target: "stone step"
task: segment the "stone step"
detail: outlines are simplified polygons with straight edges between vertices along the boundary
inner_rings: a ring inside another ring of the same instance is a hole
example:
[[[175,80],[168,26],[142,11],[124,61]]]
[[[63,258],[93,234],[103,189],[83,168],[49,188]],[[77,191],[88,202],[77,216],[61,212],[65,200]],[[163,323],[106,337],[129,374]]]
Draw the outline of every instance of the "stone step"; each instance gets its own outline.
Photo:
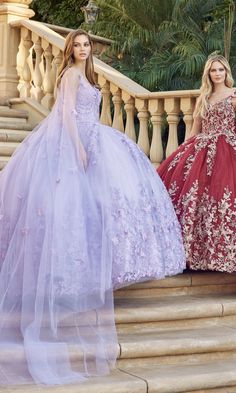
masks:
[[[161,323],[169,321],[174,321],[175,325],[179,321],[184,321],[185,326],[186,324],[194,319],[207,318],[222,318],[236,315],[236,299],[235,295],[198,295],[194,296],[181,296],[175,297],[171,296],[163,298],[120,298],[115,300],[116,322],[120,330],[123,326],[129,323],[133,330],[136,325],[136,331],[143,328],[146,329],[148,323],[156,324]]]
[[[0,156],[11,156],[16,149],[19,145],[19,143],[15,142],[0,142]]]
[[[231,274],[216,272],[193,272],[187,271],[183,274],[161,280],[149,281],[143,283],[132,285],[128,287],[120,289],[115,292],[115,298],[134,297],[132,298],[143,297],[164,297],[172,295],[175,296],[203,294],[224,294],[236,293],[236,273]]]
[[[129,293],[136,289],[125,289],[126,298],[118,297],[115,302],[115,311],[120,353],[117,363],[117,369],[108,376],[101,378],[94,378],[85,383],[66,387],[66,392],[97,393],[142,393],[188,393],[219,392],[230,393],[236,389],[236,298],[235,294],[209,295],[156,296],[129,297]],[[159,285],[159,287],[172,289],[191,276],[191,283],[199,281],[198,286],[205,285],[207,280],[212,285],[217,285],[217,274],[203,275],[200,281],[201,273],[194,275],[194,280],[192,274],[185,275],[154,283],[154,282],[136,285],[136,288],[144,287],[146,291],[150,286]],[[23,347],[13,354],[7,346],[0,356],[7,361],[13,357],[21,363],[24,358]],[[25,387],[18,386],[6,391],[13,393],[38,392],[42,387],[30,386]],[[81,362],[81,356],[76,347],[70,346],[70,356],[74,367]],[[232,275],[219,275],[219,285],[232,285],[236,277]],[[70,335],[73,331],[73,321],[65,321],[63,328]],[[51,388],[44,387],[44,392],[62,392],[65,387]]]
[[[0,109],[4,109],[9,108],[10,104],[9,99],[2,97],[0,97]]]
[[[136,367],[141,367],[177,364],[182,365],[194,364],[209,361],[236,361],[236,327],[234,323],[234,327],[223,326],[219,327],[204,329],[187,329],[179,331],[175,330],[166,332],[165,331],[149,332],[142,334],[118,335],[119,345],[117,349],[119,353],[117,363],[117,368]],[[18,348],[13,350],[10,346],[2,347],[0,358],[0,363],[9,363],[9,359],[13,357],[19,364],[24,362],[25,356],[23,346],[19,344]],[[70,360],[75,365],[83,361],[83,353],[78,346],[71,344],[69,347]],[[65,335],[69,336],[70,328],[66,328]],[[71,336],[73,336],[74,331],[73,329]]]
[[[29,115],[28,111],[25,110],[13,109],[11,107],[7,106],[0,106],[0,117],[6,117],[19,118],[23,118],[28,119]]]
[[[158,299],[154,298],[122,299],[117,299],[115,303],[115,318],[117,330],[119,334],[137,334],[155,330],[160,331],[187,329],[197,329],[203,326],[204,328],[224,325],[231,327],[236,321],[236,298],[234,295],[200,296],[189,297],[185,296],[179,297],[169,297]],[[11,314],[5,318],[11,327],[18,327],[20,315],[16,314]],[[75,319],[73,318],[64,319],[60,324],[61,327],[68,328],[73,328]],[[91,322],[96,323],[97,315],[95,311],[91,311],[90,316]],[[48,319],[43,320],[43,326],[47,327],[48,323]],[[81,329],[83,326],[83,321],[79,320]]]
[[[227,351],[219,352],[206,352],[182,355],[173,355],[157,357],[143,358],[127,359],[123,359],[117,358],[117,364],[119,368],[134,367],[132,368],[139,367],[147,367],[155,365],[157,366],[164,365],[183,365],[181,366],[192,364],[201,364],[205,362],[211,362],[220,361],[223,363],[226,361],[236,361],[236,351],[232,350]],[[73,355],[71,358],[73,362]]]
[[[115,317],[117,330],[119,334],[130,334],[144,333],[148,331],[152,332],[153,330],[160,331],[187,329],[197,329],[203,326],[204,328],[224,325],[231,326],[236,322],[236,298],[234,295],[210,296],[198,296],[169,297],[158,299],[154,298],[122,299],[117,299],[115,303]],[[18,326],[20,316],[11,314],[7,319],[11,327]],[[62,327],[69,328],[74,326],[74,317],[71,319],[64,319],[60,326]],[[91,312],[90,320],[95,322],[97,317],[96,312]],[[46,318],[42,325],[47,326],[48,322]],[[82,326],[83,328],[83,321],[80,321]]]
[[[29,115],[29,113],[28,112],[24,110],[12,109],[10,107],[2,106],[0,108],[0,121],[9,122],[14,122],[16,121],[22,123],[26,123],[28,119]]]
[[[140,379],[135,376],[130,375],[115,368],[111,374],[103,377],[96,377],[88,379],[88,381],[78,384],[74,384],[63,386],[54,387],[50,387],[35,385],[27,385],[8,387],[0,387],[0,393],[67,393],[132,393],[147,393],[147,387],[146,382]]]
[[[236,321],[234,321],[231,326],[224,325],[212,327],[203,328],[172,330],[150,329],[143,333],[133,333],[131,330],[130,334],[119,334],[120,356],[118,362],[118,367],[135,366],[142,366],[166,364],[189,364],[197,361],[216,360],[221,359],[222,361],[232,359],[236,361]]]
[[[233,392],[236,387],[236,359],[222,362],[221,361],[211,362],[205,362],[200,364],[178,365],[166,365],[142,367],[119,368],[122,370],[147,382],[147,393],[183,393],[216,392],[216,389],[222,389],[223,393]]]
[[[29,135],[29,131],[20,130],[8,129],[2,130],[4,129],[0,129],[0,142],[21,142],[23,141],[25,137]]]
[[[19,130],[32,131],[33,128],[31,124],[18,122],[17,120],[15,121],[8,122],[0,120],[0,129],[3,130],[9,129],[14,130]]]
[[[116,316],[120,356],[118,362],[119,367],[130,365],[143,366],[155,364],[186,363],[197,361],[223,359],[221,360],[236,359],[236,300],[234,296],[225,296],[218,297],[197,297],[193,298],[183,297],[163,299],[150,299],[137,299],[137,304],[131,299],[126,303],[116,306]],[[19,347],[18,353],[11,354],[11,348],[7,348],[0,356],[7,359],[13,356],[21,361],[24,356],[23,349]],[[64,334],[73,336],[74,332],[73,321],[66,320],[63,324]],[[71,360],[75,363],[81,360],[81,355],[73,344],[70,348]],[[9,320],[9,326],[14,327],[16,323],[16,319]],[[79,329],[84,329],[82,324]],[[44,328],[47,330],[47,323]]]
[[[229,387],[229,386],[221,388],[205,389],[190,391],[184,393],[236,393],[236,385]]]
[[[196,393],[219,392],[229,393],[236,392],[236,359],[235,361],[215,362],[205,362],[201,364],[187,365],[182,366],[174,365],[167,365],[143,367],[134,367],[121,368],[113,370],[110,375],[102,377],[92,378],[85,382],[78,384],[54,387],[50,387],[35,385],[29,385],[0,388],[0,393],[63,393],[66,391],[68,393],[160,393]]]

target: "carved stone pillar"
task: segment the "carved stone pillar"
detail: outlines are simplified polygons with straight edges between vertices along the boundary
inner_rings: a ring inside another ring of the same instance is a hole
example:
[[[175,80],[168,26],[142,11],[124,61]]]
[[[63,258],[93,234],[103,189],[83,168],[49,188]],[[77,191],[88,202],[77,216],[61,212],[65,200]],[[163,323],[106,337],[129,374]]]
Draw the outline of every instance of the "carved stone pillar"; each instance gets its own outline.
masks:
[[[181,98],[181,102],[180,106],[184,116],[184,121],[186,126],[185,139],[186,140],[187,140],[191,131],[192,126],[193,122],[193,115],[195,103],[195,99],[191,97],[184,97],[186,98]]]
[[[19,19],[30,19],[34,14],[33,10],[29,10],[28,6],[33,0],[7,0],[5,1],[0,1],[0,98],[7,98],[16,97],[20,94],[17,89],[19,78],[17,74],[16,63],[18,48],[20,40],[20,29],[11,28],[8,23]]]
[[[146,155],[149,155],[150,151],[150,147],[148,131],[148,123],[150,116],[148,109],[147,100],[136,99],[135,102],[138,112],[138,117],[140,125],[139,128],[138,145],[143,151]]]
[[[131,139],[135,142],[136,142],[135,124],[134,122],[135,106],[135,102],[134,98],[124,91],[122,93],[122,98],[124,102],[124,108],[126,113],[126,117],[125,134]]]
[[[149,100],[149,111],[151,115],[151,120],[153,127],[153,132],[150,151],[150,159],[156,168],[157,167],[159,166],[163,159],[163,152],[162,137],[161,132],[162,118],[164,111],[164,100],[162,99],[152,99],[154,100]]]
[[[111,94],[110,87],[110,83],[103,77],[99,75],[98,78],[99,85],[101,86],[102,102],[101,114],[100,119],[101,123],[105,125],[111,126],[112,122],[111,114],[110,99]]]
[[[172,98],[167,98],[166,97],[164,106],[167,113],[167,119],[169,126],[169,133],[167,146],[166,151],[166,157],[167,157],[175,151],[178,147],[178,142],[177,127],[179,122],[180,104],[179,99],[178,99],[174,97],[170,97]]]
[[[110,88],[113,98],[112,96],[112,100],[114,105],[114,113],[112,127],[121,131],[122,132],[124,132],[124,126],[122,108],[123,104],[122,95],[122,91],[116,85],[110,84]]]

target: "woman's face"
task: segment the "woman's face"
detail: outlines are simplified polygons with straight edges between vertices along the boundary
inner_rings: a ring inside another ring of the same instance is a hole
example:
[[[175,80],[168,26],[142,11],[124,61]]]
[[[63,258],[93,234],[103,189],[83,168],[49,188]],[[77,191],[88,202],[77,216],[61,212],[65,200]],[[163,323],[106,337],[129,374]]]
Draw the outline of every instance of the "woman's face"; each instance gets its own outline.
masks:
[[[75,37],[73,45],[73,52],[74,58],[76,63],[86,61],[89,56],[91,51],[91,46],[88,37],[85,35],[79,35]]]
[[[226,76],[226,72],[225,68],[222,63],[218,61],[214,61],[211,66],[209,74],[210,76],[210,78],[213,84],[218,84],[225,83]]]

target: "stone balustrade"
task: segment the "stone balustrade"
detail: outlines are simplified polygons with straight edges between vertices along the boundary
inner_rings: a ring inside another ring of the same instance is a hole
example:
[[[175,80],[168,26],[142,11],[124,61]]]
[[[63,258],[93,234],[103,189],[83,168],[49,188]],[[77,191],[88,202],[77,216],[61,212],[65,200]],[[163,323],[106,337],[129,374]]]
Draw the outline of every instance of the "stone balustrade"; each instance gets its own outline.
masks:
[[[184,126],[186,138],[191,130],[195,101],[198,94],[197,90],[188,91],[150,92],[100,60],[94,57],[96,77],[101,89],[102,96],[101,115],[100,119],[103,124],[109,125],[123,132],[139,145],[142,150],[149,156],[154,165],[158,166],[165,156],[169,156],[178,146],[178,127],[180,120]],[[51,110],[54,100],[54,87],[62,57],[62,53],[65,39],[56,32],[39,22],[27,20],[18,20],[10,23],[12,28],[20,30],[20,40],[17,58],[17,71],[19,78],[18,89],[20,97],[33,99],[45,109]],[[163,132],[168,142],[163,144]]]
[[[90,36],[93,46],[93,53],[94,53],[96,57],[100,58],[110,48],[114,41],[113,40],[98,36],[99,35],[90,34]],[[65,38],[73,29],[55,25],[46,23],[43,24],[48,27],[54,31],[58,33]]]

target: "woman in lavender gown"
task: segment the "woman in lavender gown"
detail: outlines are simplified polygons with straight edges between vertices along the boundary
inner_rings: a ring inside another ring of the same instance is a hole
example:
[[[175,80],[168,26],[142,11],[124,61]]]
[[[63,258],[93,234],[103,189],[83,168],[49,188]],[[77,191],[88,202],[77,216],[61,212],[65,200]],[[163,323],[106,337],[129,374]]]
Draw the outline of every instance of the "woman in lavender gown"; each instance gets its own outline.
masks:
[[[0,175],[0,261],[1,265],[0,282],[1,315],[0,322],[0,382],[5,384],[26,383],[60,384],[82,381],[91,375],[106,375],[115,362],[118,347],[114,319],[113,289],[136,282],[152,279],[159,279],[182,272],[185,264],[180,228],[167,192],[149,161],[139,148],[122,133],[99,123],[100,92],[94,80],[90,38],[86,32],[78,30],[69,34],[66,41],[62,66],[57,82],[57,99],[51,113],[24,141]],[[3,353],[8,353],[9,363]],[[73,362],[72,350],[77,362]]]

